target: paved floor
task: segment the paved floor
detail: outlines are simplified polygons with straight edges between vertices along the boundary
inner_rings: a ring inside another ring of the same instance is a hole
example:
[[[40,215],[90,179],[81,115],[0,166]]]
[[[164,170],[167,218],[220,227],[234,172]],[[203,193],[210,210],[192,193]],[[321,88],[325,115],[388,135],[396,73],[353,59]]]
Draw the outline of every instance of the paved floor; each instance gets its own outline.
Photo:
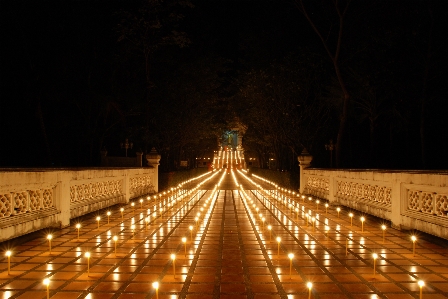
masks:
[[[421,288],[423,298],[448,298],[448,241],[417,234],[414,256],[410,233],[386,228],[384,243],[381,224],[367,215],[363,225],[360,221],[361,215],[355,213],[352,226],[348,210],[336,211],[336,206],[329,206],[327,213],[325,206],[285,191],[262,191],[240,174],[232,175],[221,172],[194,190],[200,179],[181,187],[191,191],[168,208],[170,192],[156,202],[152,200],[125,206],[122,214],[119,207],[112,207],[109,224],[104,210],[98,223],[94,214],[84,218],[78,233],[75,220],[71,227],[51,232],[46,232],[13,248],[1,248],[12,252],[9,275],[7,257],[0,259],[0,298],[47,298],[47,288],[43,283],[44,278],[49,278],[48,295],[52,298],[229,298],[392,298],[399,299],[420,298],[419,279],[426,284]],[[274,190],[273,186],[252,177],[253,182],[267,189]],[[308,210],[315,220],[306,225]],[[51,253],[47,233],[53,233]],[[156,280],[159,284],[157,291],[152,285]],[[374,264],[373,253],[377,253],[378,257]],[[92,255],[89,259],[84,256],[87,251]],[[161,217],[160,210],[163,204],[165,209]],[[312,283],[311,289],[306,286],[308,282]]]

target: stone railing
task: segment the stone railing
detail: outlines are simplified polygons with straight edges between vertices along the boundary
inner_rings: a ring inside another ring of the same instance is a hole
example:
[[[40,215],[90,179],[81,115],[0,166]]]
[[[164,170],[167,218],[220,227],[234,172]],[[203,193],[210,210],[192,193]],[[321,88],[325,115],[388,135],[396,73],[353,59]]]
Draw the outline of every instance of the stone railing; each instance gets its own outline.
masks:
[[[331,202],[343,205],[359,211],[373,215],[391,221],[392,227],[418,230],[444,238],[448,240],[448,172],[367,170],[338,170],[303,168],[301,172],[301,181],[300,192],[329,200]]]
[[[157,192],[158,188],[157,166],[145,168],[109,168],[76,170],[68,169],[53,170],[49,169],[30,170],[20,169],[0,169],[0,242],[41,229],[49,227],[64,227],[70,225],[70,219],[77,217],[120,203],[128,202],[132,198]]]

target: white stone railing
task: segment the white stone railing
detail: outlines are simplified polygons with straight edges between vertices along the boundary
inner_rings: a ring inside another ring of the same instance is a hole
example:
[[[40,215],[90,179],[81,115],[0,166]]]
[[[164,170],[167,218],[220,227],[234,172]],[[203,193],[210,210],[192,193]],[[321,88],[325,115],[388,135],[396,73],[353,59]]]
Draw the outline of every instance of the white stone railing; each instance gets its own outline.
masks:
[[[49,227],[64,227],[70,225],[70,219],[111,206],[115,204],[128,202],[132,198],[157,192],[158,188],[157,166],[153,168],[132,168],[128,169],[111,168],[74,170],[70,169],[52,170],[43,169],[35,170],[9,169],[0,170],[0,242],[41,229]]]
[[[448,239],[448,172],[410,171],[364,170],[336,170],[304,168],[301,171],[301,183],[300,192],[328,200],[351,208],[366,213],[391,221],[392,225],[397,228],[414,229]]]

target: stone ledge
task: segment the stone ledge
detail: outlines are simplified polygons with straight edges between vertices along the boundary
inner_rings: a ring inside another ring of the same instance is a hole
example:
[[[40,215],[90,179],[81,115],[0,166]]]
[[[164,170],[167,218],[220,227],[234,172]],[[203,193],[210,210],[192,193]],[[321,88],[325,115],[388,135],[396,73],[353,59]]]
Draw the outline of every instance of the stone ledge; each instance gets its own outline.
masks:
[[[119,203],[126,203],[124,194],[120,194],[116,196],[106,197],[100,197],[100,198],[81,201],[75,203],[71,203],[70,208],[70,218],[74,218],[79,217],[86,214],[112,206]]]
[[[61,227],[61,222],[60,217],[61,213],[55,208],[53,207],[48,209],[7,217],[8,219],[0,219],[0,242],[13,238],[27,234],[44,228],[53,227]]]

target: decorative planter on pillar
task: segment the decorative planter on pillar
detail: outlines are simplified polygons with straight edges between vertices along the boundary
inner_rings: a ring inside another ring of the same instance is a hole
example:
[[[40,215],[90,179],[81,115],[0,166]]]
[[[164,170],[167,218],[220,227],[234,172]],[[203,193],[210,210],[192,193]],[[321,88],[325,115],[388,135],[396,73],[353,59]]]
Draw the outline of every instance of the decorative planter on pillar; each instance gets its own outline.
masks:
[[[305,147],[302,152],[298,157],[298,159],[300,170],[300,187],[299,191],[302,195],[304,192],[306,183],[306,179],[304,173],[304,169],[309,167],[312,161],[313,158],[312,154],[311,156]]]
[[[158,153],[154,147],[153,147],[148,155],[147,153],[146,155],[146,159],[149,167],[153,167],[154,169],[154,174],[153,183],[154,189],[157,194],[158,190],[158,169],[160,158],[161,160],[161,155],[159,154]]]

